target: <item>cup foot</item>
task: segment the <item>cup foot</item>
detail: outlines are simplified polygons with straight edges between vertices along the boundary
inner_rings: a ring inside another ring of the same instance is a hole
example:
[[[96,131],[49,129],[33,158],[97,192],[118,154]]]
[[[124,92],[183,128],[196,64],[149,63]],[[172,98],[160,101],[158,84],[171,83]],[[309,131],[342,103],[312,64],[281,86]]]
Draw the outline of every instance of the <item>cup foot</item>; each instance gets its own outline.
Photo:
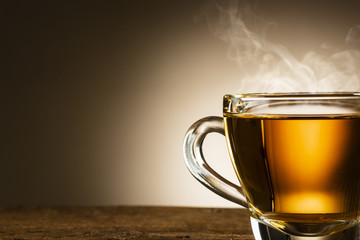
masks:
[[[252,217],[250,217],[252,229],[254,235],[256,240],[360,240],[360,229],[358,224],[354,226],[335,233],[333,234],[321,236],[296,236],[284,233],[268,225],[267,225]]]

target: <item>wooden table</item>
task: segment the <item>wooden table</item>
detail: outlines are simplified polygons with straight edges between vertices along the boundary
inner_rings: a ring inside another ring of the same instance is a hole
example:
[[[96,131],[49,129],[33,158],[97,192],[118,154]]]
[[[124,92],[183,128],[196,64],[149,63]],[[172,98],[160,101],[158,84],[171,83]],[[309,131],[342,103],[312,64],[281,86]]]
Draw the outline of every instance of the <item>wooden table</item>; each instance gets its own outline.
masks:
[[[13,240],[36,239],[98,239],[102,240],[119,239],[219,239],[232,239],[253,240],[249,218],[248,209],[197,208],[169,207],[147,207],[121,206],[119,207],[0,207],[0,239]]]

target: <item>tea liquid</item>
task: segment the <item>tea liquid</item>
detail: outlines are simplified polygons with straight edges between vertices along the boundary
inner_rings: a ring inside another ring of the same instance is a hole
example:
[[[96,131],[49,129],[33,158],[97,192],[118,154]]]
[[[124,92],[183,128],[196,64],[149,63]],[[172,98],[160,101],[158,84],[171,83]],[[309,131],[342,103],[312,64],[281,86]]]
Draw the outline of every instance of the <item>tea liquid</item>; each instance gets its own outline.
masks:
[[[268,118],[244,117],[235,114],[225,116],[225,128],[227,141],[232,162],[250,205],[255,215],[268,215],[277,218],[285,218],[305,214],[307,219],[310,215],[316,219],[334,216],[344,218],[353,218],[358,215],[360,194],[360,118],[355,117],[345,118],[323,117],[312,118],[286,117]]]

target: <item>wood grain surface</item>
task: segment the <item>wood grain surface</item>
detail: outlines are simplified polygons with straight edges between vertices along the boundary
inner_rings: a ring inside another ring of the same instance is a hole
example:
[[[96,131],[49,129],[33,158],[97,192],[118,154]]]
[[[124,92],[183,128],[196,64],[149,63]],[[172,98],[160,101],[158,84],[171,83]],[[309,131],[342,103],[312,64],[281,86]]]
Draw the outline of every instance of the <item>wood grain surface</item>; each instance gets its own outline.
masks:
[[[172,207],[150,207],[120,206],[118,207],[0,207],[0,239],[12,240],[33,239],[104,239],[108,240],[113,239],[230,239],[253,240],[250,224],[248,209],[196,208]]]

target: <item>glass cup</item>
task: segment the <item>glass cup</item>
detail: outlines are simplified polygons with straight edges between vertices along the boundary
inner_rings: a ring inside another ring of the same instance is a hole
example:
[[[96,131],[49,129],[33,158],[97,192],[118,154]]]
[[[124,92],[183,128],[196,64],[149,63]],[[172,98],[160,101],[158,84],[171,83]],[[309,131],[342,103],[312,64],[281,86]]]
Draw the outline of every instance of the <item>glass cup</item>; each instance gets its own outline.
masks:
[[[189,129],[185,137],[183,150],[186,164],[193,176],[212,191],[229,200],[249,209],[254,236],[257,240],[272,239],[280,240],[285,239],[349,240],[360,239],[358,227],[360,200],[360,93],[349,93],[302,93],[225,95],[223,99],[223,117],[206,117],[194,123]],[[234,184],[221,176],[208,165],[203,156],[202,145],[207,133],[215,132],[225,135],[231,161],[239,181],[239,185]]]

